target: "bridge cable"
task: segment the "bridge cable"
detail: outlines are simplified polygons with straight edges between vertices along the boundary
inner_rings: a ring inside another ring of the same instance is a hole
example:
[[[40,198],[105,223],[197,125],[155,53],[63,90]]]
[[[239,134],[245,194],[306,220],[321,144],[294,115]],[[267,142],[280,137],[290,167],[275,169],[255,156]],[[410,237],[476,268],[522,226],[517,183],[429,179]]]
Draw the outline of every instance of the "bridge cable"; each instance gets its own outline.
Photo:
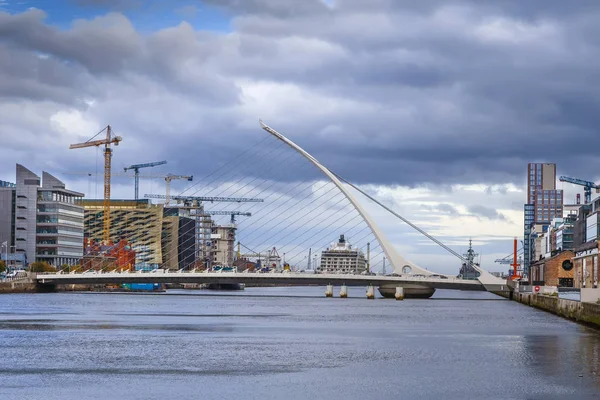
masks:
[[[334,172],[331,173],[341,181],[347,184],[368,198],[375,203],[389,212],[426,237],[443,248],[447,251],[461,260],[467,262],[468,260],[458,253],[433,236],[429,234],[425,231],[405,218],[364,191],[357,186],[350,182],[345,179]]]

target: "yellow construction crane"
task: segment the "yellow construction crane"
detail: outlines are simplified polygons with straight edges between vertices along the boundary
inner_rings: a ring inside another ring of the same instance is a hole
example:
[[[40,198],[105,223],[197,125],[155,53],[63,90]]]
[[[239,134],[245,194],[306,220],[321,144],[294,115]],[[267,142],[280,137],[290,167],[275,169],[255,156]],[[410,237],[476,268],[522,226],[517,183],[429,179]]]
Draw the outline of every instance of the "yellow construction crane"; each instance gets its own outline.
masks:
[[[111,164],[112,150],[110,146],[112,144],[118,145],[123,139],[119,136],[113,136],[111,128],[109,124],[108,126],[84,143],[74,144],[70,145],[69,149],[75,149],[89,147],[97,147],[105,144],[104,153],[105,162],[104,167],[104,198],[103,209],[104,207],[103,242],[108,243],[110,239],[110,190],[111,168]],[[105,131],[106,131],[106,138],[99,140],[92,140]]]

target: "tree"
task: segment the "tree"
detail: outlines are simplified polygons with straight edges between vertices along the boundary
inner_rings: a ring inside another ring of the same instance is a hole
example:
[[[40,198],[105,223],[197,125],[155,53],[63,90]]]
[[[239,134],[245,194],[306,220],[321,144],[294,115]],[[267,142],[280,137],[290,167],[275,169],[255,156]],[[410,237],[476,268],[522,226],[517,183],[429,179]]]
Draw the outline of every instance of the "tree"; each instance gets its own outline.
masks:
[[[48,263],[47,262],[43,262],[37,261],[38,262],[34,262],[30,265],[29,270],[31,272],[39,273],[44,272],[56,272],[56,268],[55,268]]]
[[[4,272],[6,269],[6,264],[4,260],[0,260],[0,273]]]

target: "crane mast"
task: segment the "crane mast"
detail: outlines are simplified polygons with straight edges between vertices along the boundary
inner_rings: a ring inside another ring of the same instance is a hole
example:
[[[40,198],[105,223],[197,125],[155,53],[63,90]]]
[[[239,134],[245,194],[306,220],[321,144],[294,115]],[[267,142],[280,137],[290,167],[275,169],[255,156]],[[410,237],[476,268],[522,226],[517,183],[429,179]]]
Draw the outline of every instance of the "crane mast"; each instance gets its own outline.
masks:
[[[165,204],[167,207],[170,203],[170,185],[172,180],[177,179],[184,179],[188,181],[193,181],[193,176],[189,176],[177,175],[168,174],[165,178],[166,188]]]
[[[113,144],[118,145],[123,139],[119,136],[113,136],[111,126],[109,125],[86,142],[70,145],[69,149],[74,149],[90,147],[96,147],[104,145],[104,188],[103,211],[103,241],[107,244],[110,240],[110,194],[111,190],[110,186],[111,174],[111,168],[112,150],[110,145]],[[106,130],[106,138],[99,140],[92,140],[97,136]]]
[[[104,213],[103,240],[106,245],[110,240],[110,193],[111,189],[110,185],[111,173],[111,168],[112,150],[110,147],[110,143],[105,143],[104,157],[105,161],[104,166],[104,190],[103,207]],[[111,131],[108,125],[107,133],[107,137],[109,137]]]
[[[129,170],[134,170],[135,186],[135,200],[138,200],[139,196],[139,169],[153,167],[166,164],[168,162],[166,161],[158,161],[160,162],[155,162],[139,164],[132,165],[124,168],[124,172],[127,172]]]

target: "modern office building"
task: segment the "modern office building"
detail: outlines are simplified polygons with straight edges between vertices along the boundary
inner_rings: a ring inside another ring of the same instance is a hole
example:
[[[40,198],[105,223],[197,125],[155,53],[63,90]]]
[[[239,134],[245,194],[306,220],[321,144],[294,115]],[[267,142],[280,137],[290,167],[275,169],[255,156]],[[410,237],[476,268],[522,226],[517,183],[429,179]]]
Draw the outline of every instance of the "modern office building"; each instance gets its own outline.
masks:
[[[528,163],[528,169],[527,192],[527,205],[533,205],[534,217],[535,224],[548,224],[555,218],[561,218],[563,214],[563,190],[556,190],[556,165],[545,163]]]
[[[199,221],[190,213],[190,209],[185,207],[164,207],[165,230],[173,232],[169,234],[169,240],[166,240],[168,235],[164,234],[165,242],[170,241],[172,245],[167,249],[167,245],[163,245],[163,259],[168,268],[173,269],[176,263],[178,269],[189,270],[199,266],[201,244],[198,239],[200,230]],[[173,237],[175,226],[177,230],[177,234]],[[172,220],[170,229],[168,228],[169,220]]]
[[[590,211],[588,215],[586,215],[586,225],[585,238],[586,242],[597,241],[600,237],[600,197],[592,200],[590,204]]]
[[[534,244],[536,236],[533,231],[535,224],[535,204],[524,204],[524,230],[523,253],[523,269],[526,271],[531,262],[535,259],[534,250]]]
[[[127,240],[136,254],[135,269],[153,269],[161,267],[163,263],[163,205],[152,205],[148,199],[130,200],[115,199],[110,201],[111,214],[109,238],[112,243],[117,243],[122,240]],[[103,236],[103,220],[104,216],[102,199],[85,199],[80,202],[85,211],[84,224],[85,238],[101,244]]]
[[[529,163],[527,173],[527,186],[526,203],[524,207],[524,271],[527,272],[532,261],[532,254],[535,237],[533,237],[534,225],[549,225],[554,218],[562,218],[563,214],[563,190],[556,190],[556,164],[546,163]]]
[[[179,217],[175,216],[165,216],[163,213],[163,220],[161,237],[162,255],[162,267],[167,269],[174,270],[179,269],[178,250],[178,241],[177,239],[178,235]]]
[[[20,267],[36,261],[45,261],[55,266],[78,264],[83,254],[83,208],[76,204],[84,194],[67,189],[64,183],[47,172],[42,172],[42,178],[22,165],[16,164],[16,184],[2,183],[0,187],[0,232],[1,242],[8,242],[12,255],[8,261],[15,261]]]
[[[577,218],[577,214],[571,214],[562,218],[562,222],[556,228],[554,232],[555,238],[555,247],[557,251],[572,250],[575,248],[574,241],[574,231],[575,225]]]
[[[16,184],[0,180],[0,243],[6,242],[8,247],[14,246],[15,214]]]
[[[178,224],[178,246],[177,253],[178,257],[179,269],[188,270],[195,268],[197,247],[196,234],[196,223],[195,219],[183,217],[179,217]]]
[[[55,266],[74,265],[79,263],[83,255],[83,209],[78,203],[84,194],[66,189],[65,184],[47,172],[42,173],[42,186],[38,189],[36,229],[35,233],[36,261],[45,261]],[[17,185],[17,219],[16,223],[17,231],[16,235],[17,245],[19,241],[19,214],[22,204],[29,205],[29,199],[19,199],[19,189]]]
[[[361,273],[365,271],[367,262],[363,253],[357,248],[353,248],[346,240],[344,235],[340,235],[338,242],[331,245],[332,246],[321,252],[320,264],[317,270],[318,272],[341,273]]]
[[[587,205],[583,204],[585,205],[580,205],[578,210],[576,214],[576,220],[574,224],[574,231],[573,240],[574,248],[579,248],[587,242],[587,217],[591,214],[592,210],[592,205]]]

